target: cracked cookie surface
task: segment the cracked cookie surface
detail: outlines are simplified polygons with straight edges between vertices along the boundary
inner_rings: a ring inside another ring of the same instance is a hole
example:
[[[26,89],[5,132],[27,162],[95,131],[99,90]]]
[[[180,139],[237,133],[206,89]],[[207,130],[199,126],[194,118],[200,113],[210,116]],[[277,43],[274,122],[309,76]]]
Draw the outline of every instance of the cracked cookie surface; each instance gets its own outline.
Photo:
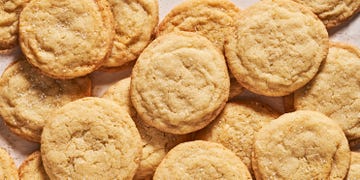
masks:
[[[322,65],[318,73],[310,83],[295,92],[294,99],[294,107],[298,110],[312,110],[321,112],[333,119],[341,126],[349,141],[360,139],[360,118],[359,114],[360,110],[360,71],[359,73],[360,65],[360,50],[357,48],[349,45],[337,43],[331,43],[328,56]]]
[[[194,32],[199,34],[209,39],[218,48],[223,52],[224,49],[225,37],[232,32],[233,24],[240,10],[236,6],[236,5],[229,0],[188,0],[183,2],[179,5],[172,9],[170,13],[166,15],[164,19],[160,24],[157,30],[157,36],[176,31],[181,31]]]
[[[285,114],[265,125],[259,132],[255,134],[254,153],[252,157],[252,164],[256,179],[340,179],[344,179],[348,170],[350,162],[350,149],[345,135],[339,125],[334,121],[321,113],[313,111],[296,111],[294,112]]]
[[[268,96],[282,96],[287,95],[304,85],[311,80],[318,70],[321,63],[326,57],[328,50],[328,33],[323,23],[307,8],[289,0],[264,0],[257,3],[245,10],[240,12],[240,16],[236,22],[234,34],[228,37],[228,41],[225,46],[225,52],[229,68],[239,83],[247,89],[255,93]]]
[[[130,96],[130,84],[131,78],[130,77],[123,79],[118,82],[110,87],[104,95],[103,98],[112,100],[122,107],[126,108],[129,113],[132,117],[137,127],[141,137],[142,141],[142,158],[141,156],[139,167],[133,179],[151,179],[157,167],[170,149],[180,143],[190,139],[189,135],[176,135],[160,131],[157,129],[148,125],[141,120],[137,115],[136,111],[131,103]]]
[[[277,118],[279,114],[275,112],[275,111],[259,102],[248,100],[238,100],[236,101],[232,101],[227,103],[224,109],[220,115],[209,125],[203,129],[197,132],[197,138],[208,141],[216,142],[222,144],[227,148],[233,151],[242,161],[248,168],[253,175],[251,164],[251,155],[253,151],[253,146],[254,142],[253,140],[255,132],[259,131],[262,126]]]
[[[246,180],[252,180],[251,176],[247,168],[237,156],[231,151],[220,144],[212,142],[197,140],[199,141],[194,141],[182,143],[173,148],[166,156],[157,169],[154,176],[154,180],[167,179],[223,179]]]
[[[331,28],[339,25],[348,19],[353,15],[357,13],[360,7],[360,1],[358,0],[292,0],[294,1],[301,4],[309,7],[323,22],[326,26],[327,28]]]
[[[18,41],[18,21],[19,15],[22,9],[29,0],[0,0],[0,53],[5,52],[13,48],[17,45]]]
[[[106,60],[103,66],[108,68],[121,66],[126,64],[134,60],[138,57],[143,50],[152,40],[155,28],[158,24],[159,14],[158,0],[109,0],[110,5],[112,12],[114,16],[115,26],[115,32],[114,43],[109,59]]]
[[[67,104],[55,112],[50,123],[47,123],[43,130],[41,142],[41,150],[44,167],[47,173],[51,179],[61,179],[65,177],[77,179],[132,179],[136,171],[141,155],[141,139],[138,130],[127,111],[112,101],[100,98],[90,97],[78,100]]]
[[[18,135],[31,141],[40,142],[41,132],[46,122],[52,115],[53,111],[59,108],[69,102],[91,95],[91,81],[89,77],[83,77],[70,80],[56,80],[44,75],[37,69],[31,65],[25,60],[22,57],[21,59],[9,65],[0,78],[0,113],[4,121],[11,131]]]
[[[175,134],[185,134],[193,132],[204,127],[212,121],[220,112],[228,99],[230,82],[225,60],[221,53],[210,41],[203,37],[194,33],[186,32],[178,32],[164,35],[159,37],[148,46],[140,56],[135,65],[132,72],[130,93],[132,103],[141,118],[148,124],[162,131]]]
[[[38,68],[44,73],[52,77],[62,79],[69,79],[86,75],[96,70],[107,58],[112,47],[114,34],[113,19],[107,0],[96,0],[92,1],[80,0],[75,1],[67,0],[58,1],[46,0],[32,0],[23,10],[20,15],[19,26],[19,37],[21,48],[30,63]]]

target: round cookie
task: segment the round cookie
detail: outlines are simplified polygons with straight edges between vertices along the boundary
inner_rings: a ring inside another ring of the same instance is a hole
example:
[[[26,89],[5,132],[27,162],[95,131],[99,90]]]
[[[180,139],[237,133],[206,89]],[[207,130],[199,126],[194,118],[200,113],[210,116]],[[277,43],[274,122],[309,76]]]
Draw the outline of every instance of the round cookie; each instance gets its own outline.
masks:
[[[359,114],[360,110],[360,71],[359,73],[360,65],[360,50],[349,45],[333,43],[330,46],[329,53],[318,73],[313,80],[304,87],[295,92],[294,101],[294,105],[295,109],[313,110],[321,112],[337,122],[341,126],[349,141],[355,140],[360,138],[360,118]]]
[[[323,23],[307,8],[289,0],[263,0],[241,12],[236,24],[236,28],[233,35],[228,37],[228,42],[225,46],[225,52],[230,70],[241,85],[247,89],[255,93],[267,96],[282,96],[287,95],[309,82],[315,75],[321,63],[326,56],[328,51],[328,33]]]
[[[337,26],[341,24],[352,16],[357,13],[360,7],[360,1],[358,0],[292,0],[294,1],[310,8],[323,22],[326,26],[327,28],[331,28]]]
[[[26,158],[24,162],[20,165],[19,170],[18,168],[19,178],[22,180],[49,180],[49,178],[46,173],[42,163],[40,151],[36,151]]]
[[[2,52],[6,52],[13,48],[17,45],[18,39],[18,21],[19,15],[21,11],[25,5],[29,0],[3,0],[1,1],[0,2],[0,53]]]
[[[225,61],[223,55],[213,45],[210,41],[203,37],[194,33],[184,32],[177,32],[168,34],[161,36],[152,42],[143,52],[138,59],[132,71],[132,76],[130,94],[132,103],[141,118],[148,124],[162,131],[175,134],[185,134],[193,132],[204,127],[212,121],[220,112],[224,106],[229,96],[229,78]]]
[[[350,149],[346,138],[343,132],[337,123],[323,114],[313,111],[296,111],[294,112],[285,114],[264,126],[259,132],[255,134],[254,152],[252,158],[252,164],[256,179],[341,179],[345,178],[349,167],[350,159]]]
[[[8,152],[0,147],[0,179],[10,179],[17,180],[19,179],[17,169],[14,162],[13,158],[8,154]]]
[[[153,37],[154,31],[158,23],[159,17],[159,13],[158,0],[109,0],[110,5],[115,21],[115,32],[114,43],[110,57],[106,61],[103,65],[103,67],[108,68],[121,66],[126,64],[136,59],[147,45],[149,44]]]
[[[225,37],[233,31],[233,24],[237,16],[240,11],[236,6],[236,5],[229,0],[186,0],[171,10],[162,21],[159,26],[157,30],[157,36],[176,31],[180,31],[195,32],[209,39],[218,48],[223,52],[224,49]]]
[[[30,63],[38,68],[45,74],[52,77],[62,79],[70,79],[88,74],[96,70],[107,58],[111,51],[114,35],[113,18],[107,0],[93,0],[95,1],[79,0],[75,1],[69,0],[56,1],[50,0],[32,0],[23,10],[20,16],[19,29],[20,44],[23,52]]]
[[[0,79],[0,114],[12,132],[30,141],[40,142],[41,132],[47,120],[53,115],[52,112],[69,102],[91,95],[91,80],[87,77],[83,77],[70,80],[56,80],[41,74],[39,70],[30,65],[27,61],[22,59],[9,65]]]
[[[242,161],[247,167],[252,175],[251,156],[253,149],[253,142],[254,134],[261,129],[262,126],[277,118],[279,115],[278,113],[266,106],[260,103],[255,101],[245,100],[239,100],[227,103],[223,111],[210,125],[199,131],[197,135],[197,139],[200,139],[219,143],[223,145],[227,148],[234,152]]]
[[[351,161],[349,171],[347,175],[346,180],[353,180],[360,179],[360,152],[351,152]]]
[[[182,143],[173,148],[166,156],[157,168],[153,180],[166,179],[227,179],[250,180],[252,179],[248,170],[239,158],[231,151],[220,144],[216,143],[198,140],[200,141],[194,141]]]
[[[112,100],[122,107],[127,109],[127,110],[132,117],[139,131],[140,135],[142,139],[142,155],[139,167],[133,179],[151,179],[154,173],[156,168],[160,163],[170,149],[180,143],[190,139],[188,135],[176,135],[162,132],[144,123],[137,115],[136,111],[133,107],[131,103],[129,89],[130,91],[130,77],[121,80],[115,84],[111,86],[108,90],[104,95],[103,98]]]
[[[122,108],[112,101],[94,97],[88,97],[67,104],[55,112],[51,120],[45,126],[42,134],[41,143],[41,153],[44,167],[50,179],[62,179],[65,177],[72,179],[132,179],[136,171],[141,155],[141,139],[134,123],[126,110]]]

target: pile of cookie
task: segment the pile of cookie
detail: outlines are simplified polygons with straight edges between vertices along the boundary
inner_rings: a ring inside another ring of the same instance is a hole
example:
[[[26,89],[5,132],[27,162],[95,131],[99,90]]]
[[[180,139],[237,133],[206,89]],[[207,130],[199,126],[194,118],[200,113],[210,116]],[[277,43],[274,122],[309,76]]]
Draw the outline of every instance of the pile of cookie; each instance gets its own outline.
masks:
[[[28,140],[41,143],[40,150],[30,155],[17,170],[10,156],[0,148],[0,179],[203,179],[360,179],[360,153],[350,151],[350,146],[358,146],[360,139],[360,50],[353,46],[329,41],[327,29],[340,25],[360,10],[360,0],[338,1],[263,0],[242,11],[229,0],[186,0],[174,8],[158,25],[158,0],[131,1],[90,0],[32,0],[8,1],[0,2],[1,23],[0,32],[0,50],[7,53],[19,42],[23,55],[5,70],[0,80],[0,114],[6,124],[12,132]],[[131,76],[121,80],[110,87],[102,97],[91,97],[92,84],[89,74],[99,69],[105,71],[116,71],[131,66]],[[245,99],[238,95],[245,89],[260,95],[286,98],[284,106],[294,111],[283,114],[264,104],[252,99]]]

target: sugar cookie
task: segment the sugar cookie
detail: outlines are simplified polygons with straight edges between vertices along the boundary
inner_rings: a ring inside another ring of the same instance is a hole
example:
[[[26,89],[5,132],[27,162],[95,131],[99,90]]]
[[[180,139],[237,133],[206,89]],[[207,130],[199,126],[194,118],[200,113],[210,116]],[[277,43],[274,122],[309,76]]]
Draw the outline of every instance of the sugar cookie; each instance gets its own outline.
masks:
[[[252,180],[251,176],[247,168],[237,156],[231,151],[220,144],[206,141],[194,141],[190,142],[186,142],[178,145],[169,152],[156,170],[153,180],[168,179],[221,179]]]
[[[263,0],[241,12],[236,24],[236,28],[233,35],[228,36],[228,42],[225,46],[225,52],[230,70],[241,85],[245,88],[255,93],[267,96],[282,96],[287,95],[299,88],[303,86],[314,77],[321,63],[326,57],[328,50],[328,33],[323,23],[307,8],[290,0]]]
[[[203,37],[194,33],[184,32],[177,32],[164,35],[159,37],[150,44],[139,57],[132,71],[132,76],[130,94],[132,103],[141,118],[148,124],[162,131],[175,134],[185,134],[193,132],[204,127],[212,121],[220,112],[224,106],[229,96],[229,78],[225,61],[223,55],[213,45],[210,41]]]
[[[87,77],[83,77],[70,80],[56,80],[43,75],[26,61],[22,59],[8,66],[0,79],[0,113],[5,122],[9,127],[11,131],[18,135],[31,141],[40,142],[40,138],[43,127],[48,119],[52,116],[54,111],[69,102],[91,95],[91,80]]]
[[[41,153],[44,167],[48,176],[52,179],[63,179],[64,177],[72,179],[132,179],[136,171],[141,155],[141,139],[136,127],[129,114],[122,108],[112,101],[94,97],[88,97],[67,104],[55,112],[49,123],[46,124],[43,131],[41,141]]]
[[[264,126],[259,132],[255,134],[254,153],[252,157],[252,164],[256,179],[344,179],[348,170],[350,162],[350,149],[345,135],[338,124],[334,121],[321,113],[313,111],[297,111],[285,114]]]

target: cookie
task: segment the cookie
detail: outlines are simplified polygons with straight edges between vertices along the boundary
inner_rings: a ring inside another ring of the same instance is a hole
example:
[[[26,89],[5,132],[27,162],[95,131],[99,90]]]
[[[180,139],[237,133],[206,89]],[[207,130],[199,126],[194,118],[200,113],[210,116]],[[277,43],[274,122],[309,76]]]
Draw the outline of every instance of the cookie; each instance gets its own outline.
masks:
[[[104,94],[103,98],[112,100],[122,107],[127,109],[127,110],[132,117],[138,129],[142,139],[142,155],[139,167],[133,179],[151,179],[154,173],[156,168],[160,163],[170,149],[182,142],[184,142],[190,138],[188,135],[176,135],[162,132],[144,123],[137,115],[136,111],[131,103],[129,91],[130,91],[130,77],[123,79],[118,82],[110,87],[106,93]]]
[[[141,139],[136,127],[129,114],[122,108],[112,101],[94,97],[88,97],[67,104],[54,113],[52,118],[45,126],[42,134],[41,143],[41,152],[44,168],[50,179],[62,179],[65,177],[71,179],[132,179],[136,171],[141,155]]]
[[[45,74],[52,77],[62,79],[70,79],[88,74],[96,70],[107,58],[110,53],[113,42],[114,33],[113,17],[108,2],[105,0],[88,1],[84,0],[73,1],[69,0],[58,1],[46,0],[32,0],[23,10],[20,15],[19,30],[19,37],[21,48],[30,63],[38,68]]]
[[[40,151],[35,151],[25,159],[25,160],[20,166],[18,170],[19,176],[20,179],[23,180],[49,180],[49,178],[46,173],[43,166],[41,158],[41,154]]]
[[[289,94],[304,85],[311,80],[318,70],[321,63],[326,56],[328,51],[328,33],[323,23],[307,8],[289,0],[264,0],[257,3],[240,13],[234,33],[228,37],[228,41],[225,46],[225,52],[230,70],[241,85],[245,88],[257,94],[268,96],[284,96]]]
[[[250,174],[246,167],[238,157],[231,151],[220,144],[206,141],[194,141],[190,142],[186,142],[178,145],[169,152],[156,170],[153,180],[166,179],[227,179],[250,180],[252,179]]]
[[[195,32],[209,39],[218,48],[223,52],[224,49],[225,37],[232,32],[233,24],[235,20],[237,15],[240,11],[236,6],[236,5],[229,0],[186,0],[171,10],[162,21],[159,25],[157,32],[157,36],[165,34],[176,31],[180,31]]]
[[[108,60],[104,63],[103,67],[108,68],[121,66],[126,64],[136,59],[147,45],[150,43],[153,37],[154,31],[158,23],[159,17],[159,13],[158,0],[113,0],[109,0],[110,5],[115,21],[115,32],[114,43],[111,54]]]
[[[184,32],[165,34],[154,40],[143,52],[138,59],[132,71],[132,76],[130,94],[132,103],[141,119],[150,125],[162,131],[175,134],[185,134],[193,132],[204,127],[212,121],[220,112],[224,106],[229,96],[229,78],[225,61],[223,55],[213,45],[210,41],[203,37],[194,33]]]
[[[87,77],[83,77],[70,80],[56,80],[43,75],[26,61],[22,59],[10,65],[7,68],[0,79],[0,114],[12,132],[28,140],[36,142],[40,142],[41,133],[46,121],[53,115],[52,112],[69,102],[91,95],[91,80]]]
[[[357,48],[349,45],[337,43],[332,43],[330,46],[329,53],[327,57],[315,78],[308,84],[306,86],[295,92],[294,101],[295,110],[296,109],[312,110],[321,112],[333,119],[341,126],[349,141],[355,140],[360,138],[360,118],[359,114],[360,110],[360,94],[358,93],[360,90],[360,50]]]
[[[17,45],[18,39],[18,18],[21,11],[26,4],[29,0],[2,0],[4,1],[0,1],[0,53],[2,52],[6,52],[13,48]]]
[[[270,108],[258,102],[250,100],[239,100],[227,103],[224,109],[220,115],[208,126],[201,130],[197,134],[197,139],[200,139],[219,143],[223,145],[227,148],[234,152],[242,161],[253,175],[251,164],[251,154],[253,151],[253,143],[254,133],[260,130],[262,126],[277,118],[280,115]]]
[[[339,25],[357,13],[360,7],[360,1],[358,0],[305,0],[292,0],[310,8],[322,21],[325,24],[327,28],[331,28]]]
[[[285,114],[264,126],[259,132],[255,134],[254,153],[252,157],[252,164],[256,179],[341,179],[345,178],[349,167],[350,159],[350,149],[346,138],[342,130],[336,122],[321,113],[313,111],[296,111],[294,112]]]
[[[349,171],[347,175],[346,180],[353,180],[360,179],[360,152],[351,152],[351,161]]]
[[[12,179],[17,180],[19,179],[17,169],[14,162],[13,158],[8,154],[8,152],[0,147],[0,179]]]

